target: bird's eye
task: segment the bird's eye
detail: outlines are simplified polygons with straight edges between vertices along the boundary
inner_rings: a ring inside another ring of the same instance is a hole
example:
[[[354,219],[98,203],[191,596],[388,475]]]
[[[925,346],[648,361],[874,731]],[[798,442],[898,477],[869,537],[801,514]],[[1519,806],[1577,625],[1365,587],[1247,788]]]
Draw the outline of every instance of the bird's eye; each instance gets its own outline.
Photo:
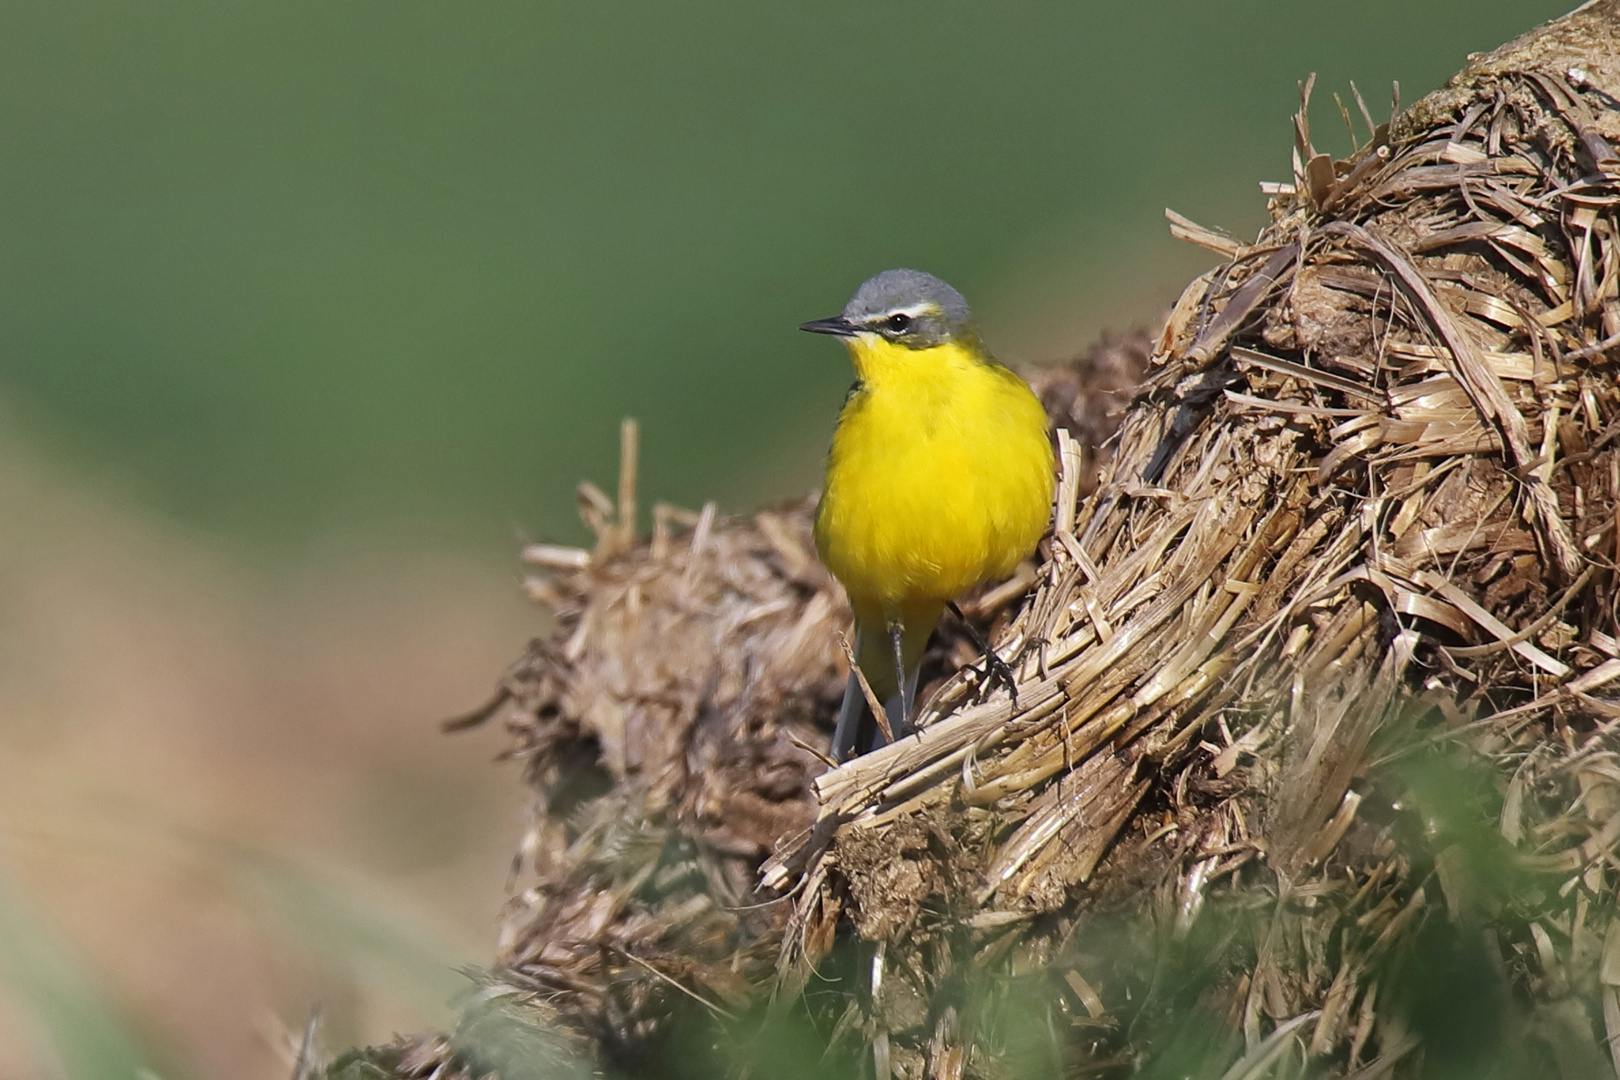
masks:
[[[887,329],[897,333],[906,331],[911,325],[911,317],[903,313],[894,313],[884,320]]]

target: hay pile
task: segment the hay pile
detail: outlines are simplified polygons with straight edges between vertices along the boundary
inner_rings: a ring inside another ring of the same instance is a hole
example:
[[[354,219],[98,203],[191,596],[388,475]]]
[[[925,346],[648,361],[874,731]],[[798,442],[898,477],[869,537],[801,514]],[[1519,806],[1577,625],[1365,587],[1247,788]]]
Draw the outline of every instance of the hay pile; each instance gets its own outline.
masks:
[[[458,731],[502,716],[536,799],[512,872],[519,886],[503,914],[495,969],[481,974],[468,1021],[448,1036],[404,1040],[333,1068],[332,1076],[554,1076],[558,1060],[586,1060],[636,1074],[649,1071],[692,1013],[725,1019],[769,989],[791,906],[759,895],[759,866],[783,840],[810,827],[816,816],[813,780],[832,765],[824,754],[849,667],[840,644],[852,618],[842,593],[816,558],[810,531],[814,499],[801,499],[742,518],[657,504],[651,538],[635,537],[638,440],[633,421],[622,429],[620,479],[615,499],[588,482],[580,486],[580,514],[598,537],[593,550],[534,544],[521,553],[535,573],[524,581],[529,594],[553,613],[558,627],[510,666],[489,703],[445,726]],[[1146,367],[1153,340],[1140,333],[1103,341],[1070,363],[1028,373],[1054,422],[1073,432],[1092,488],[1104,449]],[[1028,565],[1020,576],[961,604],[982,634],[992,632],[1035,580]],[[947,625],[924,660],[924,688],[979,658],[966,631]],[[512,1055],[500,1048],[514,1038],[547,1050]]]
[[[534,882],[513,897],[502,920],[498,961],[503,977],[536,991],[612,1063],[635,1068],[658,1056],[659,1038],[683,996],[718,1014],[749,1003],[771,979],[790,905],[760,902],[758,868],[783,839],[806,830],[817,815],[812,781],[831,765],[824,754],[849,667],[839,644],[852,619],[842,593],[816,558],[810,531],[814,500],[804,499],[746,517],[720,517],[712,503],[695,513],[657,505],[651,540],[639,543],[624,523],[635,521],[635,427],[625,426],[618,503],[587,483],[581,487],[581,511],[599,538],[593,551],[534,545],[523,556],[542,572],[526,582],[532,595],[554,611],[559,626],[508,670],[493,701],[455,727],[481,721],[502,709],[537,799],[519,858]],[[1035,385],[1055,419],[1070,426],[1093,452],[1114,428],[1146,365],[1151,342],[1141,335],[1102,343],[1071,364],[1035,373]],[[977,658],[966,634],[957,628],[936,640],[924,668],[934,680]],[[1027,575],[962,605],[984,630],[1030,587]]]
[[[1182,294],[1091,493],[1083,444],[1061,430],[1057,527],[1030,579],[990,593],[975,607],[1019,672],[1019,694],[980,696],[968,648],[948,637],[932,659],[938,684],[915,736],[829,771],[819,757],[840,685],[842,604],[810,552],[807,503],[740,520],[662,512],[650,543],[629,536],[634,484],[584,497],[597,552],[532,551],[554,573],[532,588],[558,611],[560,629],[507,674],[500,701],[538,798],[523,856],[536,880],[511,903],[489,1000],[540,1003],[604,1065],[653,1073],[683,1014],[719,1024],[764,1000],[812,1033],[829,1066],[911,1079],[1040,1075],[1613,1076],[1610,1047],[1620,1036],[1620,739],[1620,596],[1620,386],[1620,0],[1600,0],[1473,63],[1449,85],[1383,124],[1358,102],[1363,142],[1346,161],[1317,152],[1301,106],[1293,183],[1270,186],[1273,224],[1245,245],[1176,218],[1172,228],[1226,260]],[[406,1076],[479,1071],[467,1054],[442,1041],[393,1066]],[[1056,374],[1040,389],[1056,417],[1076,412],[1075,377]]]

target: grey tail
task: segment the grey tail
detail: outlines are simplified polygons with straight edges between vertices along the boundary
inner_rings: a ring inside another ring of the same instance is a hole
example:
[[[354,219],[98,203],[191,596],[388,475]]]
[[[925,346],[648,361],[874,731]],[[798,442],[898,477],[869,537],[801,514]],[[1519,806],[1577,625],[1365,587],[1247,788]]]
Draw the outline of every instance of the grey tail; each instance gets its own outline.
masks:
[[[838,716],[831,747],[831,758],[840,763],[884,745],[886,740],[870,709],[855,672],[851,670]],[[914,732],[909,717],[903,716],[902,695],[897,693],[884,703],[889,725],[898,740]],[[920,672],[920,666],[906,673],[906,698],[914,699]],[[859,654],[859,631],[855,653]]]

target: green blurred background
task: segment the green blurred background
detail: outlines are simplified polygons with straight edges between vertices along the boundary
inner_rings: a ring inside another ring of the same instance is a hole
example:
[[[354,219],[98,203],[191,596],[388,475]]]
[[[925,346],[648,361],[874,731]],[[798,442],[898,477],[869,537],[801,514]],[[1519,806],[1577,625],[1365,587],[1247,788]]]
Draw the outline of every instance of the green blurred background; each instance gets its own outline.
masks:
[[[1381,119],[1395,79],[1411,102],[1484,50],[1573,5],[1574,0],[1002,2],[481,4],[383,0],[39,0],[0,4],[0,1075],[126,1076],[131,1055],[169,1076],[285,1077],[287,1037],[319,999],[334,1046],[444,1022],[442,972],[488,958],[523,803],[514,770],[489,768],[498,732],[445,741],[432,722],[475,703],[542,620],[513,587],[515,535],[582,541],[571,490],[581,477],[612,482],[620,416],[643,421],[643,500],[754,506],[809,487],[850,373],[842,351],[793,327],[837,310],[861,279],[890,265],[920,266],[964,289],[1002,358],[1022,363],[1070,356],[1101,330],[1149,323],[1212,258],[1167,237],[1163,207],[1247,237],[1265,220],[1256,180],[1287,180],[1297,81],[1316,70],[1318,144],[1349,149],[1331,97],[1355,80]]]
[[[975,300],[1003,353],[1053,345],[1031,329],[1060,322],[1078,340],[1112,315],[1147,318],[1204,259],[1166,238],[1163,206],[1248,234],[1263,220],[1256,179],[1286,179],[1296,81],[1315,69],[1326,92],[1356,80],[1381,118],[1396,78],[1412,100],[1457,70],[1469,50],[1488,48],[1569,6],[1568,0],[1382,0],[1349,4],[1159,0],[1129,4],[1025,2],[458,4],[406,0],[54,2],[5,4],[0,29],[0,392],[32,435],[91,470],[112,469],[146,501],[229,539],[303,543],[313,531],[403,523],[499,553],[514,523],[570,535],[572,484],[611,473],[617,418],[633,413],[645,422],[648,492],[687,503],[773,494],[826,429],[849,377],[839,352],[792,331],[799,321],[836,310],[862,277],[890,265],[919,265],[949,278]],[[1345,144],[1328,94],[1317,129]]]

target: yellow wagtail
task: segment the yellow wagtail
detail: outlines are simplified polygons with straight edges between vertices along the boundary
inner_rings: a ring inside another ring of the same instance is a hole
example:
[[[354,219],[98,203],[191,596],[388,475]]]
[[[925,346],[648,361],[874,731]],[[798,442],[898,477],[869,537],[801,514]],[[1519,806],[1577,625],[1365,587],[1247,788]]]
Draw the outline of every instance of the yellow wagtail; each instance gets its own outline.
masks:
[[[840,316],[804,323],[800,329],[841,337],[850,351],[857,378],[840,413],[828,455],[825,484],[815,521],[815,542],[825,564],[845,586],[855,614],[857,662],[885,711],[897,739],[908,733],[920,664],[929,637],[948,602],[976,585],[1007,576],[1033,551],[1050,520],[1055,474],[1045,411],[1027,384],[984,350],[962,294],[936,277],[911,269],[883,271],[860,286]],[[853,671],[833,736],[833,757],[840,761],[873,748],[881,737]],[[987,674],[997,658],[987,651]]]

